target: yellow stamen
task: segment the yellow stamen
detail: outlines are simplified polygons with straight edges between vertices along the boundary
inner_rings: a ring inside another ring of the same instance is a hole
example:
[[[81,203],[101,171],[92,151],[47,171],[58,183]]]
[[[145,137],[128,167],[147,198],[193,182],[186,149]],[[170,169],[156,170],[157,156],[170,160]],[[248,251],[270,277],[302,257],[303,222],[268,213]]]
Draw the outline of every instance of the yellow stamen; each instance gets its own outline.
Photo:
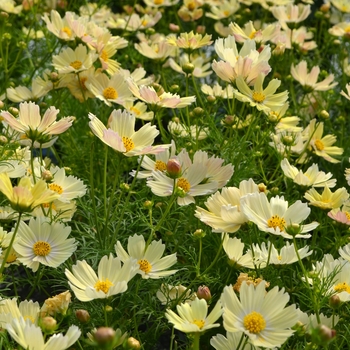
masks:
[[[79,70],[82,66],[82,62],[78,60],[71,62],[70,65],[72,67],[76,70]]]
[[[254,311],[244,317],[243,322],[244,327],[251,333],[256,334],[260,333],[262,331],[266,328],[266,322],[263,316],[259,313]]]
[[[284,228],[286,224],[286,221],[282,218],[281,218],[277,215],[275,215],[268,219],[267,223],[268,227],[276,229],[278,227],[279,227],[280,231],[284,231]]]
[[[318,149],[316,150],[322,151],[325,147],[322,141],[318,139],[314,142],[316,148]]]
[[[152,265],[145,259],[141,259],[138,261],[139,267],[140,265],[140,270],[141,270],[146,273],[149,273],[152,269]]]
[[[48,186],[50,190],[51,189],[53,191],[58,192],[56,193],[61,194],[63,193],[63,189],[60,185],[53,183],[52,184],[48,184],[50,185]]]
[[[181,178],[178,179],[176,186],[180,188],[185,192],[188,193],[191,187],[190,183],[186,179],[181,177]]]
[[[204,327],[205,323],[205,321],[203,320],[196,320],[196,319],[191,322],[199,327],[199,329],[202,329]]]
[[[348,212],[344,212],[348,220],[350,220],[350,213]]]
[[[112,87],[108,87],[103,90],[103,96],[107,99],[116,99],[118,98],[118,94],[116,90]]]
[[[135,147],[134,143],[131,138],[130,138],[123,136],[122,139],[125,149],[126,147],[126,152],[132,151],[131,150]]]
[[[62,28],[62,31],[68,35],[69,37],[73,34],[72,33],[71,29],[65,26],[65,27]]]
[[[282,256],[278,255],[277,258],[280,262],[282,260]]]
[[[140,115],[141,113],[142,112],[138,109],[134,107],[131,107],[130,110],[131,111],[137,115]]]
[[[11,252],[8,257],[6,261],[6,263],[10,263],[8,264],[12,263],[17,260],[17,255],[13,252]]]
[[[44,241],[37,241],[33,246],[33,251],[36,256],[47,256],[51,251],[51,247],[49,243]]]
[[[252,99],[253,97],[253,100],[260,103],[264,101],[265,100],[265,96],[262,92],[258,92],[254,91],[253,94]]]
[[[257,32],[256,31],[252,31],[250,35],[249,36],[250,39],[254,39],[256,35]]]
[[[107,52],[104,50],[103,49],[100,55],[100,57],[103,61],[107,61],[109,57],[108,56]]]
[[[155,170],[164,171],[168,170],[167,169],[167,166],[165,162],[158,160],[155,163]]]
[[[102,291],[106,294],[107,294],[111,286],[113,286],[113,284],[108,278],[104,281],[102,281],[98,280],[94,286],[95,290],[98,291]]]
[[[230,15],[230,11],[226,10],[224,11],[223,12],[224,16],[227,17]]]
[[[350,286],[345,282],[341,283],[340,283],[334,286],[334,290],[339,293],[345,291],[348,293],[350,293]]]
[[[23,318],[26,322],[26,320],[30,320],[32,324],[33,323],[34,324],[35,323],[35,319],[31,316],[30,315],[26,315],[24,316],[23,317]]]
[[[154,4],[156,5],[160,5],[163,4],[164,0],[154,0]]]

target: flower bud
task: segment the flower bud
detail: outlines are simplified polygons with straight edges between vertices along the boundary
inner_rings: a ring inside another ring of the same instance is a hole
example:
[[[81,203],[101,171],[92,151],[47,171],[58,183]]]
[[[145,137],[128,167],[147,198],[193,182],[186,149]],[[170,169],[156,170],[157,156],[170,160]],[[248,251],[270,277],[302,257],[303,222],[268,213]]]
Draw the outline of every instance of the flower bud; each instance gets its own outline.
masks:
[[[89,322],[90,318],[89,312],[87,310],[81,309],[77,309],[79,310],[76,310],[75,314],[78,319],[81,323],[85,323]]]
[[[294,141],[294,138],[290,135],[285,135],[287,136],[283,136],[282,139],[282,143],[287,146],[293,145]]]
[[[196,238],[202,238],[206,236],[206,234],[202,229],[198,229],[193,233],[193,237]]]
[[[194,71],[195,67],[192,63],[187,63],[182,66],[182,70],[187,74],[190,74]]]
[[[210,96],[207,96],[207,101],[210,103],[214,103],[216,101],[216,97],[212,95],[208,95]]]
[[[326,110],[322,110],[320,113],[320,117],[323,119],[328,119],[329,118],[329,114]]]
[[[324,13],[327,13],[330,9],[331,6],[330,3],[326,3],[326,4],[321,5],[320,10],[321,11]]]
[[[193,113],[195,116],[200,117],[204,114],[204,110],[200,107],[196,107],[195,109],[194,107]]]
[[[116,333],[112,328],[108,327],[99,327],[94,334],[94,338],[96,342],[100,345],[102,345],[111,344],[114,340],[114,338]]]
[[[130,186],[126,183],[121,183],[120,186],[119,186],[122,191],[128,192],[130,190]]]
[[[337,294],[332,295],[329,299],[329,303],[330,307],[334,308],[332,309],[336,309],[340,306],[341,302],[340,298],[339,297]]]
[[[177,25],[173,23],[170,23],[169,26],[169,30],[172,32],[176,32],[176,33],[180,31],[180,27]]]
[[[264,183],[259,183],[258,185],[258,189],[261,194],[262,192],[266,194],[268,192],[267,187]]]
[[[180,88],[179,85],[175,84],[173,84],[172,87],[171,85],[169,90],[171,93],[175,93],[179,92]]]
[[[57,72],[52,72],[51,71],[50,76],[51,81],[55,81],[54,82],[58,80],[59,76]]]
[[[170,158],[167,163],[166,169],[167,169],[168,176],[174,179],[180,177],[182,168],[181,169],[181,165],[178,159],[176,158]]]
[[[7,136],[1,135],[0,136],[0,143],[2,144],[6,144],[8,141],[9,140],[5,137]]]
[[[199,286],[197,292],[197,296],[199,299],[203,299],[207,301],[207,302],[212,298],[210,290],[207,286]]]
[[[333,339],[336,335],[336,331],[330,328],[325,325],[319,324],[316,328],[312,330],[311,335],[312,343],[317,345],[321,345],[324,346]]]
[[[48,170],[43,170],[41,175],[43,180],[47,181],[51,181],[53,178],[53,177],[52,173]]]
[[[129,337],[124,344],[123,348],[133,350],[137,350],[141,349],[141,347],[140,342],[136,339],[132,337]]]
[[[198,25],[196,29],[196,33],[200,34],[204,34],[202,35],[206,34],[206,27],[201,25]]]
[[[143,207],[146,209],[150,209],[152,208],[154,203],[152,202],[154,201],[147,200],[143,203]]]
[[[10,106],[9,111],[12,115],[17,116],[19,114],[19,110],[18,109],[14,107],[11,107]]]
[[[235,116],[231,115],[226,115],[224,119],[222,119],[222,123],[227,126],[232,126],[235,122]]]
[[[40,326],[44,333],[48,333],[49,334],[53,332],[57,329],[57,322],[54,318],[50,316],[45,316],[47,317],[42,318],[40,322]]]
[[[0,11],[0,16],[5,19],[9,18],[9,14],[6,12],[2,11],[1,13]]]
[[[0,100],[0,109],[3,109],[4,107],[4,102]]]

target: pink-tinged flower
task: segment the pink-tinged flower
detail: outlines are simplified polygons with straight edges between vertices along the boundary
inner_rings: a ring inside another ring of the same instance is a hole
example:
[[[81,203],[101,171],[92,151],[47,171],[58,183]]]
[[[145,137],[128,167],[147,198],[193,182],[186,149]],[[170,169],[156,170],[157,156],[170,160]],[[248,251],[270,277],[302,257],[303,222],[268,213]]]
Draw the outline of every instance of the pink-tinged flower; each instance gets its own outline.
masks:
[[[35,141],[41,144],[50,141],[53,135],[58,135],[66,131],[72,124],[74,117],[65,117],[58,121],[56,121],[59,110],[54,107],[47,109],[43,117],[41,118],[39,106],[32,102],[24,102],[19,105],[19,117],[17,118],[10,113],[6,111],[1,112],[1,115],[11,128],[23,134],[34,143]]]
[[[135,48],[139,53],[148,58],[156,60],[165,60],[168,56],[173,56],[175,52],[175,48],[172,46],[164,39],[165,40],[157,41],[150,43],[143,41],[138,44],[135,44]]]
[[[135,116],[125,111],[117,110],[113,110],[109,118],[108,124],[108,128],[93,114],[89,113],[90,120],[89,125],[93,133],[103,142],[118,152],[122,153],[128,157],[147,154],[156,154],[164,151],[170,145],[164,145],[152,146],[155,138],[159,133],[155,125],[151,126],[151,123],[148,123],[143,126],[137,131],[135,131]]]
[[[158,94],[153,87],[147,86],[143,86],[143,85],[139,87],[132,79],[127,79],[130,91],[139,99],[147,103],[156,107],[167,108],[183,108],[189,105],[194,102],[195,102],[196,98],[195,96],[183,97],[182,98],[178,95],[165,92]]]
[[[311,6],[309,5],[298,4],[298,5],[289,4],[286,6],[280,6],[272,7],[271,11],[274,17],[279,21],[281,25],[284,29],[288,28],[287,24],[290,23],[299,23],[303,21],[308,17],[311,12]]]
[[[318,66],[314,66],[308,74],[307,67],[307,61],[301,61],[296,67],[292,63],[291,69],[291,73],[294,79],[298,81],[304,88],[313,91],[327,91],[335,87],[338,83],[336,82],[332,83],[335,75],[331,74],[326,78],[322,81],[317,83],[318,77],[320,72],[320,68]]]
[[[342,23],[338,23],[329,29],[328,31],[331,35],[340,37],[349,38],[350,38],[350,23],[348,22],[340,22]]]

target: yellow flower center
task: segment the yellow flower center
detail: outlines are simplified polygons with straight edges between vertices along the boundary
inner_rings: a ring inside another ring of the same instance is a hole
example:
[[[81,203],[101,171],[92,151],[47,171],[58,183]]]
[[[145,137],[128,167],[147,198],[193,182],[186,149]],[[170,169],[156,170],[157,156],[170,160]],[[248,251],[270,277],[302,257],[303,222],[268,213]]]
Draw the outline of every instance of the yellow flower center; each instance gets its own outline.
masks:
[[[344,29],[345,33],[350,33],[350,25],[348,26]]]
[[[10,263],[8,264],[12,263],[17,260],[17,255],[13,252],[11,252],[8,257],[6,261],[6,263]]]
[[[190,2],[186,5],[188,9],[188,10],[193,11],[196,7],[196,5],[194,1],[193,1],[191,2]]]
[[[181,178],[178,179],[176,186],[180,188],[185,192],[188,193],[191,187],[190,183],[186,179],[181,177]]]
[[[249,36],[250,39],[254,39],[256,35],[257,32],[256,31],[252,31],[250,35]]]
[[[51,247],[49,243],[44,241],[37,241],[33,246],[33,251],[36,256],[47,256],[51,251]]]
[[[317,150],[322,151],[325,147],[322,141],[318,139],[314,141],[314,143]]]
[[[138,109],[134,107],[131,107],[130,110],[131,111],[137,115],[140,115],[141,113],[142,112]]]
[[[200,330],[201,329],[202,329],[205,324],[205,321],[203,320],[198,320],[194,319],[192,323],[198,326]]]
[[[107,294],[111,286],[113,286],[113,284],[107,277],[105,281],[102,281],[98,280],[94,286],[95,290],[98,291],[102,291],[106,294]]]
[[[51,184],[49,184],[49,189],[58,193],[58,194],[62,194],[63,193],[63,189],[60,185],[53,183]]]
[[[50,208],[56,211],[57,209],[57,207],[53,204],[55,203],[50,202],[52,203],[44,203],[41,205],[45,208]]]
[[[142,26],[146,26],[148,24],[148,20],[145,19],[141,22]]]
[[[341,283],[340,283],[334,286],[334,290],[339,293],[345,291],[348,293],[350,293],[350,286],[345,282]]]
[[[71,29],[65,26],[65,27],[62,28],[62,31],[66,33],[69,37],[73,34],[72,33]]]
[[[167,167],[166,163],[162,161],[158,160],[155,163],[155,170],[164,171],[166,171]]]
[[[280,262],[282,260],[282,256],[278,255],[277,258]]]
[[[72,67],[76,70],[79,70],[82,66],[82,62],[78,60],[71,62],[70,65]]]
[[[265,100],[265,96],[262,92],[258,92],[254,91],[252,96],[253,100],[259,103],[263,102]]]
[[[134,143],[131,138],[130,138],[123,136],[122,139],[125,149],[126,147],[126,152],[132,151],[131,150],[135,147]]]
[[[348,212],[344,212],[348,220],[350,220],[350,213]]]
[[[280,230],[280,231],[284,231],[284,228],[286,224],[286,222],[282,217],[281,219],[278,215],[274,215],[269,219],[268,219],[267,223],[268,227],[276,229],[278,226]]]
[[[103,90],[103,96],[107,99],[116,99],[118,98],[118,94],[116,90],[112,87],[108,87]]]
[[[140,265],[140,270],[141,270],[146,273],[149,273],[152,269],[152,265],[145,259],[141,259],[138,261],[139,267]]]
[[[264,330],[266,326],[266,322],[263,316],[259,313],[254,311],[244,317],[243,322],[244,327],[251,333],[257,334]]]
[[[154,4],[156,5],[160,5],[163,4],[164,0],[154,0]]]
[[[31,316],[30,315],[26,315],[22,317],[25,319],[23,320],[30,320],[32,324],[33,323],[34,324],[35,323],[35,319]]]
[[[106,51],[104,50],[103,49],[100,55],[100,57],[103,61],[107,61],[108,59],[108,55]]]
[[[228,17],[230,15],[230,11],[226,10],[224,11],[223,12],[224,16]]]

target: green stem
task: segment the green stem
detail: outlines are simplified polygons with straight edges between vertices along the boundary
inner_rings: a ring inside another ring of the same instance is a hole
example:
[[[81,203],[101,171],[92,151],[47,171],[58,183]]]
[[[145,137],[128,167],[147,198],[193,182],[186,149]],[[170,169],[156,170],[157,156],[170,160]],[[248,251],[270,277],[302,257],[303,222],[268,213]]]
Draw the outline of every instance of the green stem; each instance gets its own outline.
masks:
[[[200,268],[201,264],[202,250],[202,246],[203,246],[202,242],[202,238],[200,238],[199,241],[199,252],[198,257],[197,272],[197,277],[200,276]]]
[[[194,333],[194,339],[192,345],[192,350],[199,350],[200,348],[200,334],[201,336],[200,332],[196,332],[198,333]]]
[[[43,274],[43,269],[41,264],[40,264],[38,269],[36,273],[36,277],[32,288],[28,294],[26,298],[27,299],[29,299],[32,295],[36,289],[37,286]]]
[[[0,277],[2,277],[3,271],[5,267],[5,265],[9,256],[15,239],[18,231],[19,225],[21,221],[22,213],[20,212],[17,220],[13,235],[12,236],[9,246],[7,247],[5,255],[0,268]]]

